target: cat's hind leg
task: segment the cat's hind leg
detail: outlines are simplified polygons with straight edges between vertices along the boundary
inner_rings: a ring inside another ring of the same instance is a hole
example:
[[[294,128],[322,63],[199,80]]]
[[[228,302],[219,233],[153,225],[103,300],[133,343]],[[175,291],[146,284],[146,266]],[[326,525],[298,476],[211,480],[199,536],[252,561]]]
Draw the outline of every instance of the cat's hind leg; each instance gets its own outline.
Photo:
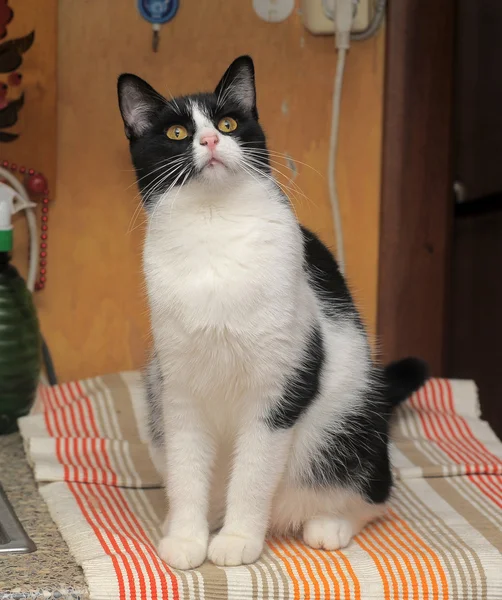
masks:
[[[375,519],[383,515],[385,511],[385,505],[372,505],[367,503],[358,514],[353,511],[338,515],[326,515],[320,514],[306,520],[303,525],[303,540],[309,546],[316,549],[323,549],[329,551],[337,550],[348,546],[354,536],[358,534],[366,525]]]
[[[281,535],[293,534],[302,538],[307,545],[313,548],[331,551],[346,547],[354,537],[370,522],[384,514],[386,510],[386,503],[373,503],[364,498],[359,492],[341,487],[336,487],[321,489],[291,486],[286,486],[279,489],[274,502],[271,523],[271,532]]]

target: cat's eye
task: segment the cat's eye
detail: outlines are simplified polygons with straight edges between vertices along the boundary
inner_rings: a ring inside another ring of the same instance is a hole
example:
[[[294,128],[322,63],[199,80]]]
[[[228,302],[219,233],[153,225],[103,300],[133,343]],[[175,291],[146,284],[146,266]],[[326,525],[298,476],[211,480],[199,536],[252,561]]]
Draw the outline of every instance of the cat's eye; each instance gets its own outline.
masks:
[[[185,139],[188,135],[187,129],[181,125],[173,125],[167,130],[166,134],[169,139],[176,140],[181,140]]]
[[[236,120],[231,117],[225,117],[219,121],[218,126],[217,126],[220,131],[224,133],[228,133],[233,131],[237,129],[237,124]]]

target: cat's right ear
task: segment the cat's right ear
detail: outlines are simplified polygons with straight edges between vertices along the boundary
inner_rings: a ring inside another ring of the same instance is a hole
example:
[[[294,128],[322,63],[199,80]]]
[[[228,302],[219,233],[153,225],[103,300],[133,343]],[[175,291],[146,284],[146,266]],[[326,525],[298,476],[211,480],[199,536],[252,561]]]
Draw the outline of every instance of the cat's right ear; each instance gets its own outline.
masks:
[[[140,78],[131,74],[121,74],[118,80],[118,95],[119,105],[125,128],[126,135],[129,139],[139,137],[149,129],[156,114],[162,109],[166,102],[164,98],[153,89],[150,85]]]

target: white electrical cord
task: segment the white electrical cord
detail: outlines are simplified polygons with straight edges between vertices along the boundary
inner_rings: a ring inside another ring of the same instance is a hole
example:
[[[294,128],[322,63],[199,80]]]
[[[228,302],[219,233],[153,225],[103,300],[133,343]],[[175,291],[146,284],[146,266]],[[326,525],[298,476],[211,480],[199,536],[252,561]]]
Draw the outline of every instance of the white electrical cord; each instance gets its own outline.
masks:
[[[336,181],[336,165],[339,131],[340,111],[346,55],[349,48],[351,40],[364,40],[374,35],[381,25],[385,14],[386,0],[376,0],[374,17],[368,28],[359,34],[351,33],[353,19],[358,0],[335,0],[334,11],[327,7],[327,0],[323,0],[323,4],[326,15],[334,21],[335,37],[335,43],[337,50],[337,61],[332,104],[331,129],[329,145],[328,172],[328,183],[330,200],[333,217],[336,240],[336,256],[341,272],[345,273],[345,257],[342,219]]]
[[[332,108],[331,127],[329,146],[328,169],[328,183],[330,200],[333,217],[336,240],[336,256],[341,272],[345,273],[345,258],[342,219],[336,181],[336,164],[339,132],[340,110],[346,54],[350,46],[350,35],[353,17],[353,0],[336,0],[335,9],[335,43],[337,50],[337,63],[334,84]]]
[[[38,260],[39,252],[37,228],[36,219],[34,209],[30,207],[32,203],[25,188],[13,174],[0,166],[0,177],[8,181],[22,201],[28,227],[30,240],[29,261],[29,265],[26,285],[30,292],[34,292],[38,266]]]
[[[330,200],[332,211],[334,224],[336,244],[336,256],[339,267],[343,274],[345,270],[345,261],[343,231],[339,199],[337,190],[336,179],[336,158],[338,146],[338,139],[341,99],[346,53],[346,49],[339,49],[338,54],[334,86],[332,106],[331,129],[329,145],[328,170],[328,183]]]

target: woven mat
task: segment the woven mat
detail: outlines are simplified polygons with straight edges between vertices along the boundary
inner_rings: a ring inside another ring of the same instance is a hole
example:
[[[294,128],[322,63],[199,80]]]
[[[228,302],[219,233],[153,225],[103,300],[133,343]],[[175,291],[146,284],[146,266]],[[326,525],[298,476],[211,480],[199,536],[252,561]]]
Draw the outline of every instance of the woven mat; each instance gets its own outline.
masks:
[[[222,569],[209,563],[187,573],[170,569],[155,554],[165,510],[164,494],[146,445],[142,381],[137,372],[126,372],[40,389],[32,414],[19,422],[36,480],[49,483],[40,489],[52,515],[77,562],[83,567],[92,600],[204,599],[209,600],[275,599],[279,600],[348,599],[489,599],[502,597],[502,446],[487,424],[480,419],[475,385],[470,381],[431,380],[425,388],[398,409],[394,426],[392,453],[397,481],[388,516],[364,529],[344,551],[329,552],[315,551],[292,539],[268,539],[264,555],[255,565]]]

